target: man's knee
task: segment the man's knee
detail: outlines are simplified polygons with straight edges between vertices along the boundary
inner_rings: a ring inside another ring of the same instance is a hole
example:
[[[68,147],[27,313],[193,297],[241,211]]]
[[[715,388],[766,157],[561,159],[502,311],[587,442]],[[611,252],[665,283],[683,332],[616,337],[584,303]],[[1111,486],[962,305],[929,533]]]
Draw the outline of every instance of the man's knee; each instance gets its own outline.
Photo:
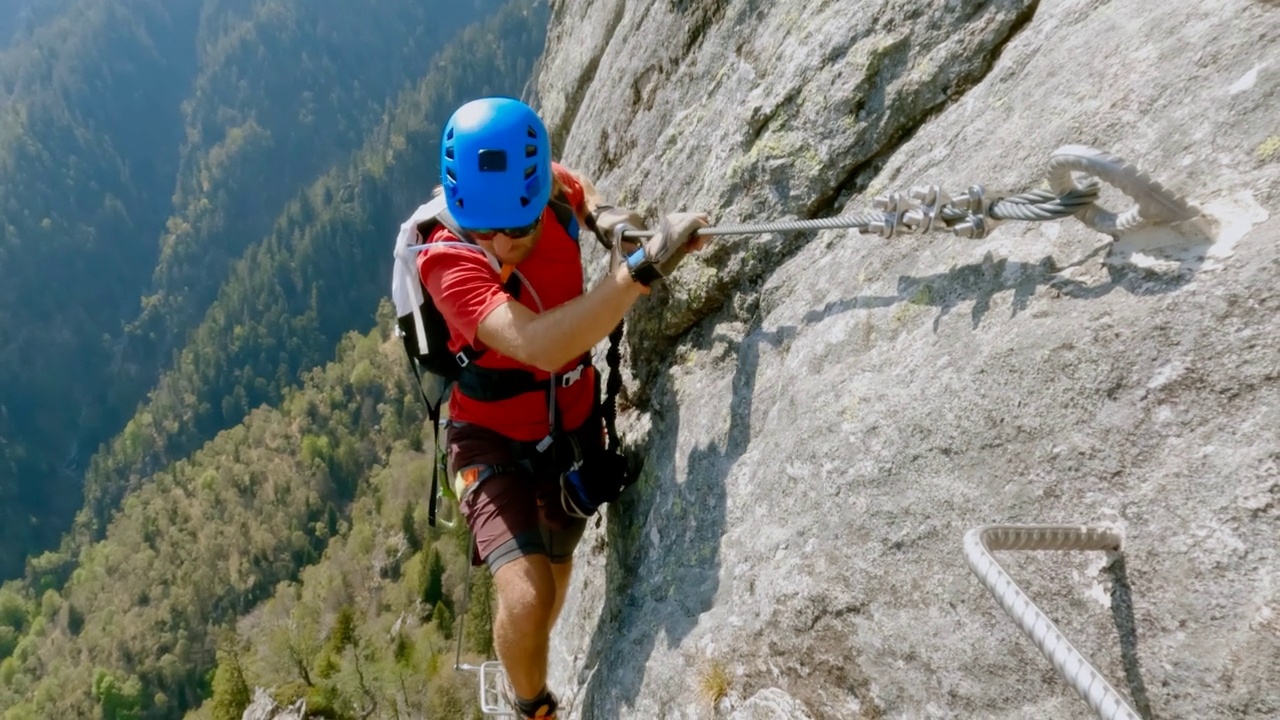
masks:
[[[495,573],[494,580],[501,611],[513,613],[528,621],[548,621],[556,600],[556,583],[551,564],[545,555],[534,554],[521,556],[503,564]]]

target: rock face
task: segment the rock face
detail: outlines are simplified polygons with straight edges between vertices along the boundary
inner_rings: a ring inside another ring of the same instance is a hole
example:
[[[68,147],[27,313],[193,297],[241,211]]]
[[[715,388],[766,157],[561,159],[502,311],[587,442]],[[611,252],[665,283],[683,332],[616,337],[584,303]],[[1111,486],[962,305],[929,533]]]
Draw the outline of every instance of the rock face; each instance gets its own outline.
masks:
[[[709,212],[716,222],[758,222],[869,210],[873,196],[923,183],[1017,191],[1043,186],[1047,158],[1059,146],[1078,142],[1119,154],[1196,203],[1206,217],[1185,225],[1105,236],[1074,220],[1004,224],[983,241],[937,233],[888,239],[846,231],[717,239],[629,317],[626,440],[644,464],[644,477],[584,538],[575,581],[553,642],[552,681],[575,718],[1084,718],[1093,715],[968,571],[961,546],[965,530],[982,524],[1117,521],[1127,530],[1122,562],[1087,553],[1003,553],[1000,560],[1063,632],[1137,708],[1155,717],[1260,718],[1280,716],[1280,229],[1280,9],[1274,1],[1061,1],[558,0],[536,93],[565,163],[595,178],[605,195],[649,214],[688,209]],[[1099,202],[1118,208],[1125,198],[1107,191]]]
[[[279,706],[267,691],[261,688],[255,688],[254,697],[252,702],[242,715],[242,720],[306,720],[308,716],[306,712],[306,700],[300,700],[288,707]]]

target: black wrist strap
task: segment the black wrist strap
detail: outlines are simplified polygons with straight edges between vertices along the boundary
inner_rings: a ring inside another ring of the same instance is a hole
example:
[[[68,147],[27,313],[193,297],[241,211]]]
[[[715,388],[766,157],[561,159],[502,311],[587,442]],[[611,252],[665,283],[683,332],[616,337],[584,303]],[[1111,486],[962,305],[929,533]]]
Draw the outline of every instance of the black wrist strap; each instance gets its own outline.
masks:
[[[627,266],[632,279],[647,288],[664,277],[655,263],[648,259],[642,247],[627,258]]]

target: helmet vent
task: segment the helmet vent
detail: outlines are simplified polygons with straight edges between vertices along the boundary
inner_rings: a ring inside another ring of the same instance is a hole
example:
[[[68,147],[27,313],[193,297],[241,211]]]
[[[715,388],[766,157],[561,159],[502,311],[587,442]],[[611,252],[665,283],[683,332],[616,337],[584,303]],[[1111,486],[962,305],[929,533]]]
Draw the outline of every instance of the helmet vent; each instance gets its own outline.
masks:
[[[454,129],[452,126],[446,129],[445,138],[446,142],[451,142],[454,138]]]
[[[524,172],[524,179],[527,180],[535,174],[537,170],[537,165],[530,165]]]
[[[533,144],[527,144],[525,147],[525,158],[532,158],[536,156],[538,152],[537,146]]]
[[[449,145],[445,147],[444,152],[445,158],[448,160],[454,160],[455,156],[454,145]]]
[[[455,183],[457,182],[457,178],[453,168],[449,167],[445,167],[445,173],[449,181]]]
[[[528,197],[522,196],[520,199],[521,207],[528,207],[531,201]]]
[[[528,137],[536,139],[538,136],[537,130],[531,125],[527,127],[527,133]]]

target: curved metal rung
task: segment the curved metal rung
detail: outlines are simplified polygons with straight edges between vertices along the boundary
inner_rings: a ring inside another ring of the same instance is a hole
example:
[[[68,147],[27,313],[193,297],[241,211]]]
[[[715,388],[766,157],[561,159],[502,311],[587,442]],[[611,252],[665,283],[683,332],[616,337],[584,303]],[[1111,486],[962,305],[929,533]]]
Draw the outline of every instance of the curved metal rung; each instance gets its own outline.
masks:
[[[479,666],[479,698],[481,710],[486,717],[497,718],[517,718],[516,713],[507,702],[502,691],[505,673],[500,661],[486,661]],[[463,669],[469,669],[474,666],[463,666]]]
[[[1183,198],[1121,158],[1110,153],[1083,145],[1066,145],[1055,150],[1050,159],[1048,173],[1049,184],[1056,193],[1063,194],[1073,190],[1078,191],[1084,187],[1071,176],[1074,171],[1097,177],[1118,189],[1135,201],[1135,205],[1122,212],[1116,213],[1094,203],[1083,206],[1076,216],[1088,226],[1105,233],[1114,234],[1130,230],[1146,222],[1169,223],[1184,221],[1198,216],[1201,212]]]
[[[1063,635],[1057,627],[1030,599],[991,555],[994,550],[1045,550],[1120,551],[1124,536],[1118,528],[1059,525],[990,525],[971,529],[964,537],[965,555],[971,569],[1028,638],[1033,641],[1058,672],[1102,720],[1141,720],[1140,716],[1085,657]]]

